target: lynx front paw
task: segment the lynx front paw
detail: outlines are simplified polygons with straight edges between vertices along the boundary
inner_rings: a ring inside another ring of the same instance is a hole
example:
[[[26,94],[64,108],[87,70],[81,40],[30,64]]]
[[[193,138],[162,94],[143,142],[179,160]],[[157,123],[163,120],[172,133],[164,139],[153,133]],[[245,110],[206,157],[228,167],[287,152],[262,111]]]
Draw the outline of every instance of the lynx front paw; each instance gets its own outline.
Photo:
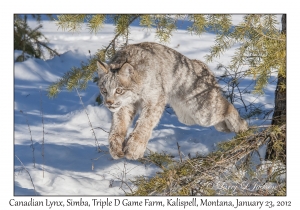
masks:
[[[122,137],[118,136],[119,137],[110,138],[110,140],[109,145],[110,143],[109,151],[111,155],[113,158],[114,159],[118,159],[123,157],[124,156],[124,152],[122,150],[123,141],[124,141]]]
[[[128,159],[137,160],[135,159],[142,158],[144,155],[144,153],[146,149],[146,143],[142,142],[141,139],[136,138],[133,134],[128,140],[126,145],[123,150],[125,154],[125,157]]]

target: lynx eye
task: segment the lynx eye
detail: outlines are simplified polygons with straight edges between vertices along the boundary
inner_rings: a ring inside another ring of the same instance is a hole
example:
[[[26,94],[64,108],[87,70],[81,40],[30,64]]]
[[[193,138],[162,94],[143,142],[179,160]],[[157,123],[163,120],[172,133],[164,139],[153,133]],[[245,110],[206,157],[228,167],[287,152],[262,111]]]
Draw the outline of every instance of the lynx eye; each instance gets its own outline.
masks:
[[[106,96],[107,92],[105,89],[104,89],[101,89],[102,94],[105,94]]]
[[[124,91],[120,88],[117,88],[116,91],[117,94],[122,94],[123,92]]]

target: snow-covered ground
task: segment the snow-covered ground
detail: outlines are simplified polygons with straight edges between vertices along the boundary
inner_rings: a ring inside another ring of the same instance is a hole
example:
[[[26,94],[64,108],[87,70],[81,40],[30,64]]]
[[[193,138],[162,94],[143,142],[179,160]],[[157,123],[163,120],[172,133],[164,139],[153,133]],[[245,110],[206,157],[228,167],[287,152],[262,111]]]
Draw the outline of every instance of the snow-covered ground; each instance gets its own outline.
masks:
[[[97,34],[90,34],[86,29],[79,33],[63,32],[52,22],[44,21],[42,31],[50,42],[49,46],[59,52],[61,56],[46,60],[31,58],[23,62],[15,62],[14,67],[14,153],[22,162],[30,174],[38,195],[124,195],[123,186],[121,180],[128,181],[137,176],[152,177],[159,169],[153,165],[145,165],[137,161],[123,159],[113,160],[108,152],[108,133],[97,127],[109,131],[111,120],[111,114],[105,107],[96,105],[95,100],[99,92],[98,86],[91,82],[85,91],[79,91],[90,120],[95,130],[102,152],[96,152],[95,141],[87,116],[76,91],[69,92],[64,89],[55,99],[48,99],[46,90],[49,85],[54,82],[73,66],[78,66],[89,57],[89,50],[94,53],[113,38],[113,26],[108,24]],[[180,123],[171,109],[166,109],[159,123],[154,130],[148,147],[151,151],[168,153],[178,157],[177,141],[184,157],[193,156],[197,153],[205,155],[214,150],[218,142],[230,140],[234,135],[233,133],[223,133],[216,131],[214,127],[187,126]],[[214,43],[214,34],[206,33],[200,36],[193,36],[183,30],[177,30],[173,35],[168,46],[175,49],[189,58],[202,60]],[[22,168],[19,160],[15,158],[14,163],[15,174],[14,181],[14,195],[35,195],[29,175]],[[263,109],[271,110],[274,106],[275,77],[272,77],[264,95],[244,94],[244,100],[246,104],[253,103],[258,106],[263,106]],[[138,27],[131,27],[130,44],[148,41],[156,41],[154,30],[148,30]],[[225,65],[229,64],[232,49],[212,63],[208,64],[217,77],[222,74],[215,69],[218,63]],[[269,124],[270,121],[254,117],[247,120],[250,125],[257,124]],[[241,87],[246,87],[253,81],[250,77],[241,82]],[[21,51],[15,51],[15,58],[20,55]],[[241,108],[243,103],[235,103],[236,107]],[[244,110],[240,108],[241,114],[247,114]],[[32,26],[37,23],[31,22]],[[44,137],[44,147],[42,143]],[[32,135],[33,147],[31,140]]]

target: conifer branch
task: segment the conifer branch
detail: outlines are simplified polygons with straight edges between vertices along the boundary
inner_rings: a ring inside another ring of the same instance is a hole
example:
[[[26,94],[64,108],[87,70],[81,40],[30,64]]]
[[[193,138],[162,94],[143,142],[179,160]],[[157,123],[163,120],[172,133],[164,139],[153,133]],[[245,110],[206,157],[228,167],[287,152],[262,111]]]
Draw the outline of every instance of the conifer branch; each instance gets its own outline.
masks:
[[[256,27],[252,26],[254,31],[260,35],[265,37],[265,38],[274,40],[279,41],[285,42],[287,40],[283,39],[276,37],[272,37],[265,34],[261,31],[258,31]],[[279,36],[280,38],[280,33]]]
[[[120,33],[119,31],[111,41],[107,47],[105,48],[104,52],[108,52],[107,51],[109,48],[121,34],[125,32],[124,31],[120,31]],[[134,16],[128,23],[126,28],[128,28],[133,21],[137,19],[140,15],[134,15]]]
[[[206,21],[205,15],[201,14],[196,14],[192,15],[189,15],[189,20],[193,22],[192,26],[188,27],[188,31],[196,33],[198,35],[203,34],[201,33],[205,32],[205,28],[207,25],[207,19]]]
[[[261,131],[253,129],[240,133],[233,139],[227,142],[223,142],[218,145],[218,149],[205,157],[199,156],[182,162],[178,161],[170,163],[165,163],[168,167],[164,167],[163,171],[155,176],[149,179],[142,177],[136,178],[133,182],[138,188],[132,193],[129,195],[164,195],[162,196],[171,195],[207,195],[261,195],[259,190],[256,190],[250,193],[241,186],[240,188],[236,188],[236,192],[225,191],[222,189],[218,188],[216,181],[220,181],[226,183],[236,183],[235,179],[241,180],[241,182],[245,182],[245,178],[249,179],[246,175],[242,177],[239,174],[245,172],[242,167],[252,167],[250,165],[249,158],[262,146],[269,142],[276,142],[277,138],[286,134],[286,126],[285,124],[281,126],[272,126]],[[273,177],[278,177],[280,173],[285,173],[285,166],[283,165],[275,170],[274,174],[268,174],[268,178]],[[282,149],[276,144],[275,148],[277,152],[276,160],[280,159],[281,156],[285,156]],[[146,159],[154,161],[153,163],[157,164],[151,155]],[[271,191],[266,195],[273,195],[277,193],[276,191]],[[284,183],[279,183],[279,189],[284,188]],[[278,162],[273,162],[272,165],[279,165]],[[269,181],[267,179],[261,184],[265,184]],[[192,192],[194,188],[197,192]],[[164,155],[161,159],[166,158]],[[255,177],[259,179],[261,177]]]
[[[81,24],[84,23],[85,18],[87,18],[87,15],[81,14],[77,15],[59,15],[57,16],[58,20],[56,23],[59,29],[61,26],[62,30],[64,30],[68,29],[73,32],[81,28]]]
[[[45,43],[38,41],[37,42],[38,44],[44,47],[49,51],[54,54],[58,56],[60,56],[60,55],[57,51],[52,49],[45,44]]]
[[[105,16],[107,15],[103,15],[97,14],[99,15],[93,15],[89,21],[88,24],[88,28],[89,28],[91,33],[97,33],[102,27],[104,23],[105,19]]]
[[[21,50],[22,50],[22,55],[16,60],[19,61],[24,61],[25,59],[25,53],[38,58],[45,57],[44,55],[43,48],[45,48],[50,54],[50,56],[57,55],[59,55],[56,51],[52,49],[48,46],[47,45],[48,40],[47,39],[40,31],[38,31],[42,26],[43,25],[39,24],[36,28],[32,29],[28,26],[27,21],[27,15],[25,15],[23,20],[19,15],[16,15],[14,21],[14,49]],[[33,17],[37,19],[38,23],[40,23],[39,18],[40,18],[40,15],[32,15]],[[45,42],[41,42],[40,39],[45,39],[46,41]]]

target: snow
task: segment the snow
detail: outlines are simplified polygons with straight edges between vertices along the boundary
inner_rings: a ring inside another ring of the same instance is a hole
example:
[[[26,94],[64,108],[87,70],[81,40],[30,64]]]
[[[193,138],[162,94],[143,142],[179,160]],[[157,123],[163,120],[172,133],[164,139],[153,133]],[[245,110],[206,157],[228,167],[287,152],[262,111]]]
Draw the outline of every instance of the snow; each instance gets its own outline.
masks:
[[[159,169],[153,165],[145,165],[137,161],[123,159],[113,160],[108,152],[108,142],[107,137],[111,122],[111,113],[103,106],[96,105],[95,100],[99,92],[98,86],[91,82],[85,91],[79,91],[84,104],[84,109],[75,90],[71,92],[64,90],[54,99],[47,98],[47,87],[58,79],[73,66],[78,66],[89,58],[89,50],[94,53],[113,38],[113,25],[106,24],[99,34],[91,34],[85,29],[79,33],[62,32],[53,22],[44,21],[42,31],[50,42],[49,46],[59,52],[62,56],[44,60],[31,58],[23,62],[15,62],[14,67],[14,154],[19,157],[30,173],[38,195],[124,195],[122,188],[129,189],[121,183],[139,176],[152,177]],[[214,150],[218,142],[227,141],[234,137],[233,133],[224,133],[216,131],[214,127],[187,126],[180,123],[172,110],[168,109],[163,115],[159,123],[154,130],[147,148],[155,152],[165,152],[178,158],[178,151],[176,143],[178,142],[184,158],[198,154],[205,155]],[[168,46],[193,59],[203,60],[210,48],[214,43],[214,34],[206,33],[200,36],[192,36],[184,30],[177,30],[173,35]],[[27,173],[22,169],[19,161],[15,157],[14,164],[15,171],[14,186],[14,195],[34,195],[33,186]],[[259,96],[251,94],[245,94],[244,99],[247,104],[252,103],[263,106],[267,109],[273,109],[274,103],[275,81],[266,88],[266,94]],[[138,27],[131,27],[130,44],[148,41],[157,41],[154,30],[148,30]],[[230,55],[233,51],[232,49],[219,59],[208,65],[218,77],[221,73],[215,69],[218,63],[226,65],[230,62]],[[250,118],[247,123],[260,125],[271,123],[258,118]],[[96,151],[95,140],[89,124],[88,116],[93,127],[102,152]],[[247,78],[241,84],[242,89],[252,82],[252,78]],[[242,109],[242,104],[237,102],[233,105]],[[20,55],[21,51],[14,51],[15,58]],[[32,135],[34,152],[31,145],[31,135]],[[42,156],[43,147],[44,138],[44,160]],[[36,22],[29,22],[33,28]],[[31,134],[28,129],[27,119],[30,127]],[[274,81],[274,76],[269,80]]]

